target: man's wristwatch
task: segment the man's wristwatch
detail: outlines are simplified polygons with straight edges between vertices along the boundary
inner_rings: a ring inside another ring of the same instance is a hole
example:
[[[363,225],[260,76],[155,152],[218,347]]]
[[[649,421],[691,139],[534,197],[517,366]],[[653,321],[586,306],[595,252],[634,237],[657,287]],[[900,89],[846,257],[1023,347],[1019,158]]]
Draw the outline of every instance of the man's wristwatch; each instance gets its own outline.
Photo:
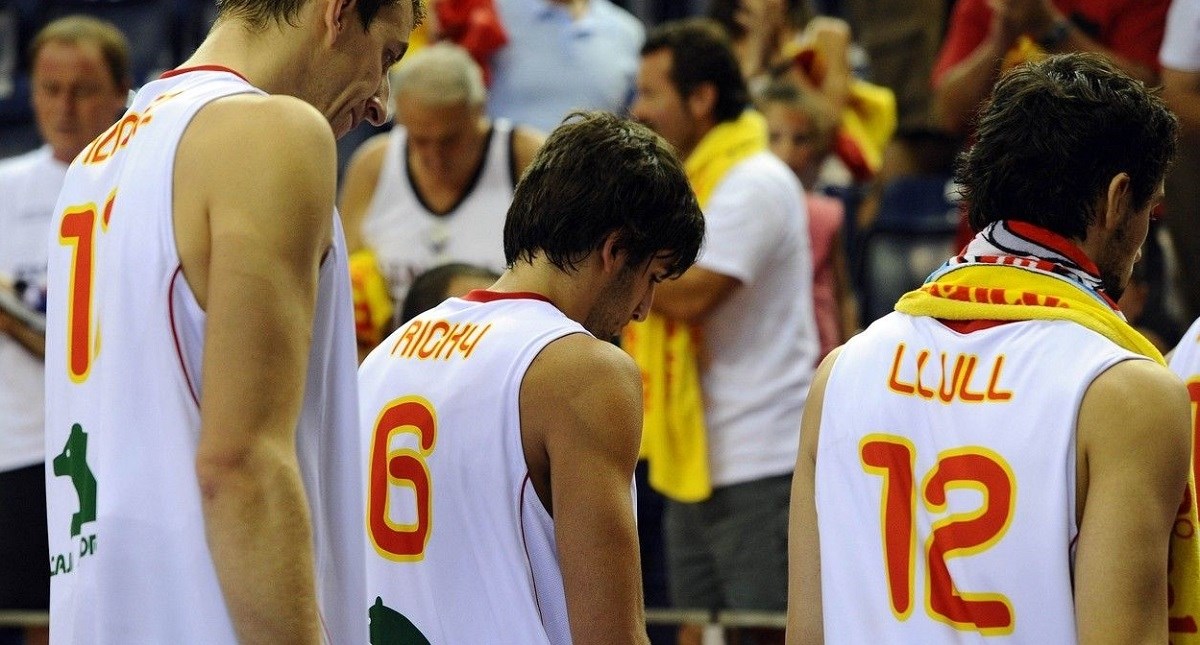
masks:
[[[1057,18],[1050,27],[1037,38],[1036,42],[1041,48],[1049,51],[1053,51],[1065,42],[1069,36],[1071,28],[1071,24],[1069,20],[1065,18]]]

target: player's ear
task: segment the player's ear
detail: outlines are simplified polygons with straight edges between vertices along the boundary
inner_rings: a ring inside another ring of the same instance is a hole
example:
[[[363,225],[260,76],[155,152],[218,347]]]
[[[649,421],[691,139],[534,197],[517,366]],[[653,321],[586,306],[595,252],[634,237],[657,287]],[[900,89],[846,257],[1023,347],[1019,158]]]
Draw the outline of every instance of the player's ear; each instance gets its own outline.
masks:
[[[614,273],[621,268],[625,255],[621,242],[622,236],[620,232],[614,230],[607,234],[599,250],[600,265],[605,273]]]
[[[326,0],[322,15],[326,30],[326,44],[331,46],[350,27],[350,21],[357,19],[357,0]]]
[[[1111,180],[1105,195],[1104,209],[1100,214],[1104,219],[1105,227],[1114,227],[1121,223],[1124,212],[1128,209],[1131,196],[1131,178],[1127,173],[1121,172],[1114,176]]]

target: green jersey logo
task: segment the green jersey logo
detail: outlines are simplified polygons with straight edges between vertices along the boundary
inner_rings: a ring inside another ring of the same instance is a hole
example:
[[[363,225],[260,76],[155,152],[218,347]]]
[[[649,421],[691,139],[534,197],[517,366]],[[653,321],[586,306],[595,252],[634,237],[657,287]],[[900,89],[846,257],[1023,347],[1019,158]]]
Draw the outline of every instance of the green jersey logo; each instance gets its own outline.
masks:
[[[79,502],[79,511],[72,515],[71,528],[71,537],[80,536],[83,524],[96,520],[96,506],[97,482],[87,463],[87,434],[77,422],[72,428],[66,444],[62,452],[52,460],[54,475],[70,477],[77,494]]]
[[[431,645],[428,640],[409,619],[398,612],[384,605],[381,598],[377,596],[374,604],[369,609],[369,641],[371,645]]]

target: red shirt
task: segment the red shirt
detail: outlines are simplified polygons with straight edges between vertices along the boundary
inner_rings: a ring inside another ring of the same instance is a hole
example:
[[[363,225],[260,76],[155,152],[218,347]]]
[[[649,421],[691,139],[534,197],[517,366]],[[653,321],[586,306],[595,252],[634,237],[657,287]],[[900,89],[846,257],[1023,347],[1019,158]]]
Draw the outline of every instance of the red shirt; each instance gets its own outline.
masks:
[[[1055,7],[1072,22],[1074,27],[1102,45],[1120,55],[1140,63],[1156,71],[1160,69],[1158,53],[1164,33],[1166,16],[1171,0],[1052,0]],[[937,86],[946,72],[971,54],[988,35],[992,13],[985,0],[958,0],[955,5],[948,29],[932,74],[933,85]]]

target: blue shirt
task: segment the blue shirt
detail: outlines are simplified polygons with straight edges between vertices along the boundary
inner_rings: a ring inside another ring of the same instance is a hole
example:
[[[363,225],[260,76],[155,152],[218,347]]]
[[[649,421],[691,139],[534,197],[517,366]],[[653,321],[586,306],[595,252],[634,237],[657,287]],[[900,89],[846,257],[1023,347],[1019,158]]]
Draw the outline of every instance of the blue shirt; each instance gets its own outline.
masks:
[[[504,118],[549,132],[572,110],[594,108],[623,114],[631,102],[645,29],[636,18],[606,0],[590,0],[585,14],[575,21],[567,7],[545,0],[497,0],[497,7],[509,36],[509,43],[491,58],[492,85],[489,89],[488,111],[493,118]]]

